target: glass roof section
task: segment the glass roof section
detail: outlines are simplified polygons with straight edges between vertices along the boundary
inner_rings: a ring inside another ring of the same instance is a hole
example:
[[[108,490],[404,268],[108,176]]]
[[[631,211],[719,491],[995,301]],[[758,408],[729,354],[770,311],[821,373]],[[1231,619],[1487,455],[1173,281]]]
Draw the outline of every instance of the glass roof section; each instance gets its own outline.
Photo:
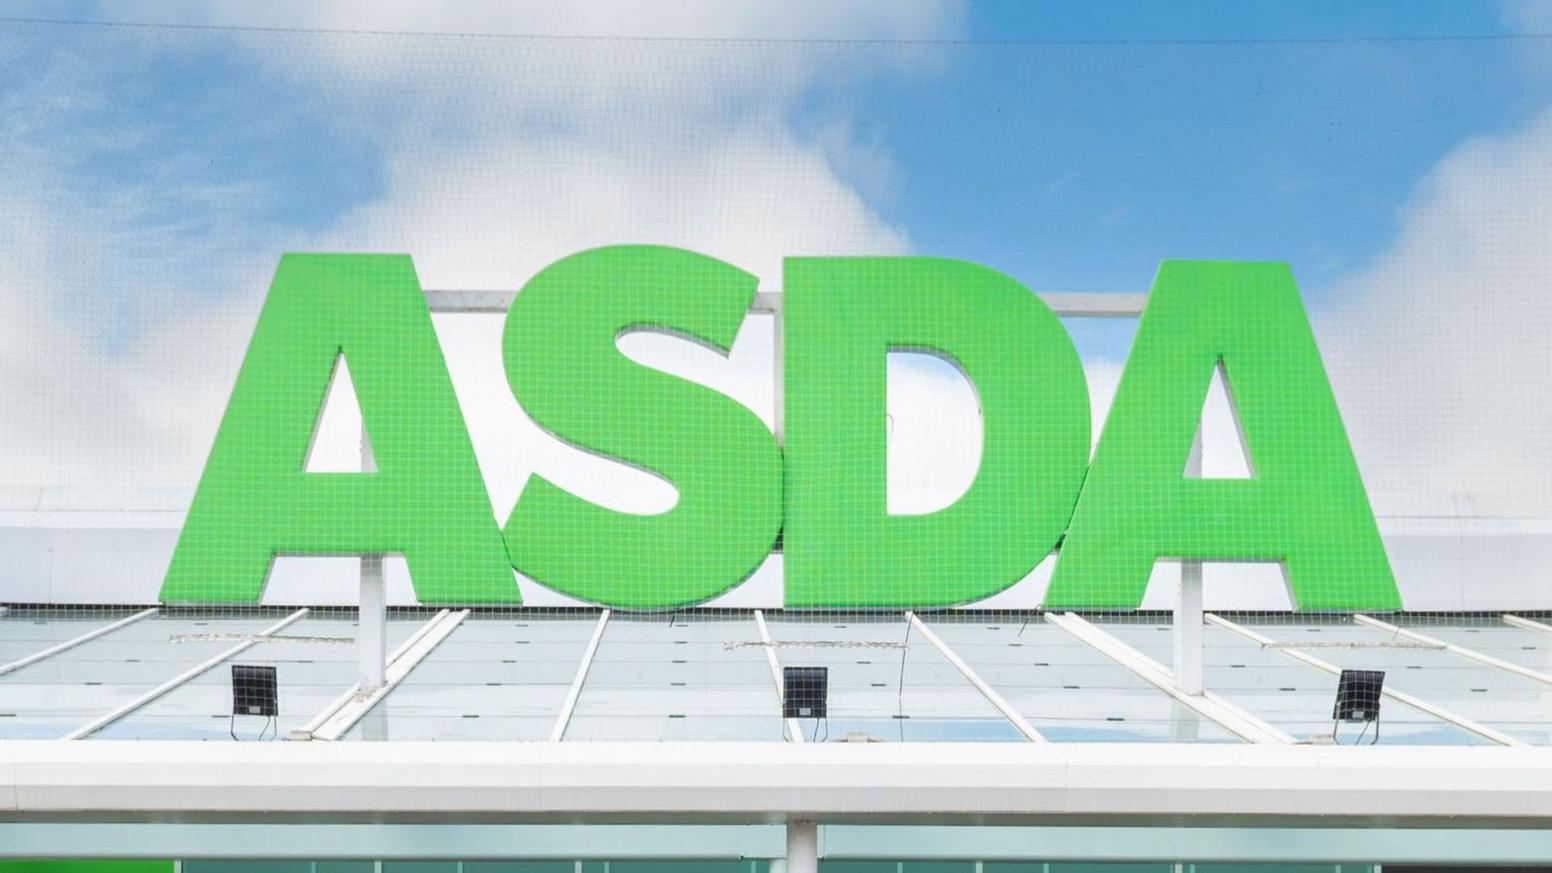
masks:
[[[783,728],[774,683],[753,619],[746,615],[678,613],[668,616],[613,617],[606,627],[563,739],[570,740],[781,740]]]
[[[1204,685],[1300,740],[1333,735],[1332,711],[1339,677],[1261,646],[1227,630],[1210,625],[1204,628]],[[1380,726],[1383,742],[1389,745],[1472,745],[1492,743],[1443,720],[1389,698],[1382,701]],[[1172,656],[1169,623],[1113,621],[1100,625],[1108,632],[1166,664]],[[1291,646],[1297,644],[1314,624],[1239,624]],[[1385,669],[1377,660],[1355,653],[1352,663],[1342,664],[1327,647],[1307,650],[1319,658],[1356,669]],[[1343,724],[1337,734],[1339,742],[1354,742],[1357,728]],[[1448,706],[1423,694],[1425,699]]]
[[[1024,738],[965,677],[899,615],[803,617],[795,614],[768,618],[770,634],[781,666],[828,667],[828,719],[824,722],[800,721],[808,739],[864,739],[890,741],[994,741],[1023,742]]]
[[[396,687],[343,737],[347,740],[546,740],[549,736],[598,619],[595,613],[558,614],[538,613],[472,613]]]
[[[564,741],[791,741],[771,667],[826,667],[828,718],[795,721],[804,741],[1027,741],[993,697],[1051,742],[1241,742],[1240,738],[1078,637],[1031,613],[945,612],[922,616],[928,635],[899,613],[764,613],[768,644],[752,611],[726,610],[647,615],[611,614],[568,710],[571,693],[600,622],[597,610],[475,610],[429,651],[343,735],[348,740],[544,741],[561,725]],[[1422,711],[1393,698],[1383,700],[1379,730],[1382,745],[1484,745],[1493,741],[1450,719],[1471,720],[1529,745],[1552,745],[1552,683],[1445,649],[1448,643],[1552,678],[1552,633],[1508,625],[1498,616],[1402,616],[1383,619],[1440,641],[1420,642],[1340,616],[1256,614],[1224,617],[1275,642],[1263,644],[1212,623],[1203,628],[1205,685],[1214,695],[1299,741],[1330,738],[1337,676],[1287,655],[1294,648],[1342,668],[1385,670],[1387,687],[1413,696],[1443,714]],[[135,610],[13,608],[0,618],[0,739],[60,739],[274,625],[294,609],[160,610],[128,622]],[[103,727],[91,739],[231,741],[231,662],[276,666],[280,715],[271,735],[281,738],[312,721],[357,682],[354,610],[317,610]],[[1093,626],[1169,670],[1173,636],[1167,615],[1089,616]],[[387,625],[388,649],[393,651],[433,619],[433,610],[394,610]],[[238,739],[257,739],[264,720],[250,715],[234,723]],[[929,637],[933,636],[991,691],[984,693]],[[1356,742],[1360,726],[1342,724],[1338,741]],[[60,650],[19,667],[8,666],[55,647]]]

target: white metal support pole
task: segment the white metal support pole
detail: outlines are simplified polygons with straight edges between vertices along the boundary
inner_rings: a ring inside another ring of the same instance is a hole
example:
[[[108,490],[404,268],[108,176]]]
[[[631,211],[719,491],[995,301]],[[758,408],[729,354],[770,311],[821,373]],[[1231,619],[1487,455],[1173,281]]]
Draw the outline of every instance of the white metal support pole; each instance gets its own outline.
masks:
[[[782,446],[784,442],[784,371],[782,295],[778,293],[762,292],[756,294],[751,309],[756,312],[768,313],[772,316],[773,326],[773,404],[772,427],[777,445]]]
[[[788,820],[786,827],[786,873],[818,873],[818,854],[817,825],[814,821],[798,820]]]
[[[358,628],[357,637],[358,659],[358,682],[361,692],[369,694],[384,685],[387,658],[386,643],[386,589],[383,555],[361,555],[360,564]],[[361,427],[360,453],[362,473],[376,470],[364,421]]]
[[[1203,586],[1202,563],[1198,561],[1182,561],[1180,565],[1180,578],[1179,593],[1172,622],[1173,652],[1173,677],[1177,686],[1187,694],[1198,695],[1203,694]],[[1202,451],[1200,425],[1188,454],[1185,475],[1199,478],[1202,468]]]

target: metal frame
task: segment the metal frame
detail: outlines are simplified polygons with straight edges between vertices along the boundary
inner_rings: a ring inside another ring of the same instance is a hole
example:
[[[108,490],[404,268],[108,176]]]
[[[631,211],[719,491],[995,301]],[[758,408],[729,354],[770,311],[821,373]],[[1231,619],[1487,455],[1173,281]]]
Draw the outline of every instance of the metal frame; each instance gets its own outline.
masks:
[[[783,711],[785,704],[784,676],[781,665],[775,653],[774,645],[764,618],[763,610],[755,609],[752,614],[764,649],[776,692],[778,711]],[[795,718],[787,718],[786,723],[787,742],[801,744],[806,742],[800,721]]]
[[[1204,689],[1199,695],[1186,692],[1176,684],[1170,671],[1162,665],[1077,615],[1071,612],[1060,615],[1045,612],[1045,619],[1155,686],[1182,704],[1233,734],[1255,744],[1288,745],[1296,742],[1292,736],[1215,694]]]
[[[194,679],[220,664],[261,642],[261,638],[275,634],[309,614],[309,609],[302,608],[260,632],[253,638],[245,640],[178,675],[136,698],[83,725],[61,739],[68,740],[79,740],[84,739]]]
[[[1527,744],[1511,736],[1446,709],[1388,686],[1382,686],[1382,694],[1406,705],[1431,715],[1500,745],[1512,747],[1527,747]],[[1340,675],[1341,667],[1300,650],[1284,646],[1276,640],[1214,614],[1206,614],[1206,621],[1267,648],[1273,648],[1289,657],[1332,675]]]
[[[1059,317],[1135,318],[1142,313],[1148,297],[1146,293],[1090,292],[1048,292],[1036,295]],[[505,314],[517,292],[510,290],[476,289],[425,289],[423,293],[430,312],[453,314]],[[757,312],[778,313],[781,308],[782,293],[763,291],[756,294],[751,309]]]
[[[943,641],[912,611],[906,611],[905,616],[914,628],[982,694],[1026,739],[1032,742],[1046,742],[1045,738],[989,684],[984,680]]]
[[[159,612],[159,608],[149,608],[126,617],[10,663],[0,666],[0,675],[5,675],[109,633]]]
[[[602,609],[593,633],[581,657],[575,676],[552,729],[549,739],[553,742],[562,741],[594,658],[612,613],[611,609]]]
[[[1441,648],[1453,654],[1511,673],[1547,684],[1552,685],[1552,675],[1439,639],[1362,614],[1353,614],[1354,622],[1387,632],[1399,637]]]

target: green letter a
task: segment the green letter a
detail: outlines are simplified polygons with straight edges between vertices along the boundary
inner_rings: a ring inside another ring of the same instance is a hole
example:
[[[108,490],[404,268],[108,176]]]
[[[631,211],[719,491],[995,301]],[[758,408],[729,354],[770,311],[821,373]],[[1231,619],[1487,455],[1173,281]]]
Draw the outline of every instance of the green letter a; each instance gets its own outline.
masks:
[[[1154,561],[1161,558],[1225,562],[1282,561],[1296,607],[1305,610],[1396,609],[1400,597],[1291,272],[1283,264],[1171,261],[1161,265],[1044,601],[1047,608],[1134,608],[1141,602]],[[1238,417],[1254,478],[1221,480],[1185,478],[1184,470],[1214,368],[1221,364]]]
[[[160,593],[165,602],[254,602],[260,598],[273,557],[280,554],[329,555],[403,553],[418,597],[424,603],[518,602],[519,598],[505,549],[410,258],[403,255],[286,255],[282,257]],[[378,472],[370,473],[304,473],[314,428],[336,361],[342,354],[348,363]]]

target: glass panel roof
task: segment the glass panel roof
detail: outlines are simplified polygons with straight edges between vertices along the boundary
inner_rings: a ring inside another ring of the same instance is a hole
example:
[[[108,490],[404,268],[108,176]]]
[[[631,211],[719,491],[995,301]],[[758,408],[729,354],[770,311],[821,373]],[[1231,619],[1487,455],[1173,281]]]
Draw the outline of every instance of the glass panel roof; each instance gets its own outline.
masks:
[[[94,734],[92,739],[203,739],[230,740],[234,732],[238,739],[252,739],[266,728],[263,717],[241,716],[232,721],[231,663],[276,666],[278,715],[272,732],[281,736],[303,725],[357,681],[357,658],[354,644],[331,641],[356,638],[356,623],[352,614],[312,614],[280,631],[281,640],[257,643],[234,657]],[[390,615],[386,638],[390,652],[426,620],[425,614]]]
[[[607,625],[563,736],[566,741],[783,741],[786,731],[766,652],[783,666],[828,668],[828,719],[800,721],[805,740],[1023,742],[1023,736],[955,666],[899,613],[766,613],[772,646],[763,645],[752,611],[709,611],[613,616]],[[1531,744],[1552,746],[1552,685],[1339,617],[1262,614],[1229,618],[1279,643],[1266,647],[1215,625],[1204,627],[1204,672],[1207,689],[1296,738],[1329,737],[1337,677],[1288,657],[1280,648],[1298,647],[1344,668],[1386,670],[1386,685]],[[345,735],[352,740],[546,740],[554,728],[599,617],[593,610],[474,611]],[[944,613],[923,617],[932,632],[1048,740],[1055,742],[1239,742],[1238,738],[1035,613]],[[0,676],[0,738],[59,738],[279,621],[291,610],[165,610]],[[355,616],[351,610],[318,610],[99,731],[93,739],[229,739],[230,662],[274,665],[279,683],[278,738],[309,721],[356,681]],[[1552,634],[1508,626],[1497,616],[1406,616],[1394,622],[1523,667],[1552,674]],[[9,664],[129,616],[133,611],[16,609],[0,616],[0,652]],[[1490,740],[1387,697],[1382,708],[1381,745],[1464,745]],[[1167,614],[1090,617],[1095,626],[1168,668],[1173,640]],[[391,612],[387,646],[394,649],[434,614],[429,609]],[[263,720],[241,716],[235,725],[239,739],[256,739]],[[1358,726],[1343,724],[1340,741],[1358,740]]]
[[[934,616],[929,627],[1046,738],[1054,742],[1239,742],[1237,738],[1079,640],[1033,614],[1026,623],[1025,616],[985,618]]]
[[[576,672],[577,666],[596,625],[597,614],[476,613],[469,616],[344,737],[348,740],[547,740]]]
[[[899,615],[805,617],[791,615],[770,617],[769,628],[781,666],[819,666],[828,668],[828,723],[801,722],[808,739],[843,739],[854,734],[885,741],[1025,741],[1021,734],[936,650]]]
[[[1259,645],[1225,629],[1210,625],[1204,628],[1204,682],[1207,688],[1300,740],[1331,735],[1334,727],[1331,717],[1339,677]],[[1388,698],[1382,701],[1380,727],[1385,744],[1466,745],[1491,743],[1448,722]],[[1166,622],[1141,623],[1120,621],[1103,623],[1103,629],[1167,665],[1172,658],[1171,626]],[[1258,625],[1236,622],[1281,642],[1296,643],[1307,625]],[[1355,742],[1357,729],[1343,724],[1338,732],[1339,742]],[[1339,664],[1328,648],[1308,650],[1314,656]],[[1366,668],[1375,662],[1360,658]]]
[[[682,614],[613,618],[606,628],[564,738],[570,740],[782,740],[783,725],[777,706],[776,690],[754,620],[748,616]]]
[[[234,645],[230,642],[173,642],[173,637],[214,632],[255,633],[276,622],[283,613],[250,612],[240,617],[188,617],[173,613],[159,613],[127,625],[5,675],[0,680],[0,738],[57,738],[129,701],[204,660]],[[72,623],[77,634],[91,629]],[[12,630],[8,622],[0,630]]]
[[[1411,646],[1400,648],[1372,647],[1394,639],[1391,633],[1342,621],[1291,628],[1266,627],[1259,630],[1281,641],[1318,640],[1327,644],[1364,644],[1355,648],[1331,647],[1318,650],[1315,654],[1344,668],[1385,670],[1387,686],[1403,691],[1532,744],[1545,745],[1552,743],[1552,686],[1442,650]],[[1500,626],[1483,627],[1467,647],[1476,649],[1475,643],[1509,629],[1513,638],[1522,632]],[[1438,628],[1417,627],[1420,631],[1439,638]],[[1388,727],[1387,711],[1382,708],[1382,723]]]

